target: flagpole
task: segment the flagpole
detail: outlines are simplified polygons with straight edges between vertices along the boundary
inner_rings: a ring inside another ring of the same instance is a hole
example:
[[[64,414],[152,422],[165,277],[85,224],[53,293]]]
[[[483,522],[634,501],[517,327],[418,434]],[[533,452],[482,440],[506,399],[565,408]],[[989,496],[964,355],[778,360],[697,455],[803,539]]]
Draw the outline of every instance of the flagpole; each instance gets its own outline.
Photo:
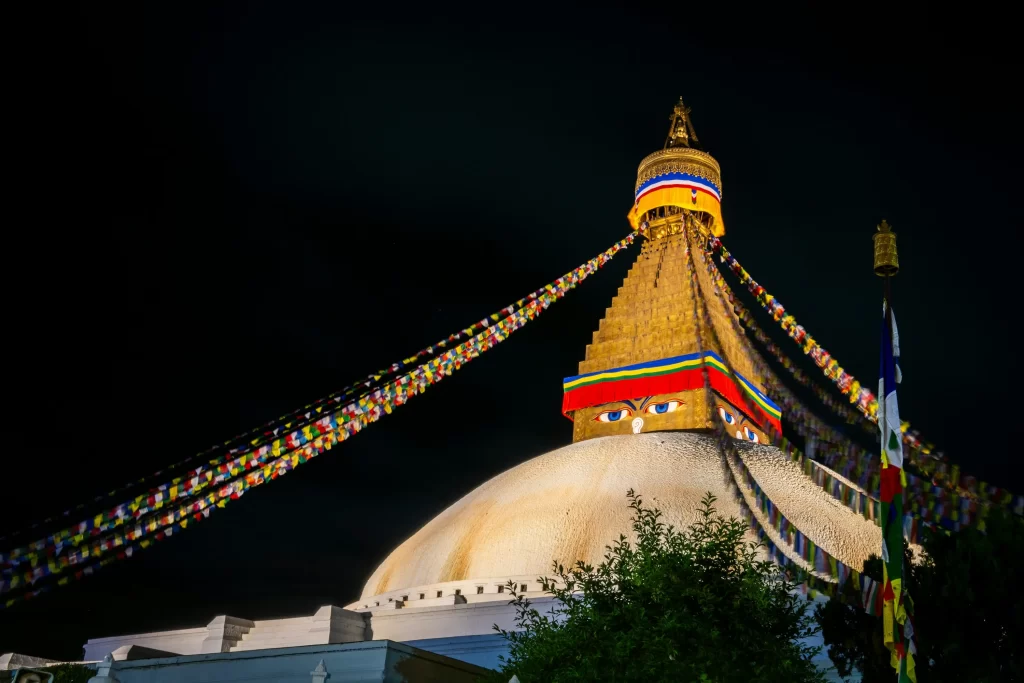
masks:
[[[893,324],[893,313],[891,289],[891,283],[892,275],[887,273],[883,276],[884,284],[884,294],[886,305],[886,321],[887,329],[892,330]],[[896,267],[898,268],[898,263]]]
[[[896,243],[896,235],[883,219],[874,236],[874,272],[884,280],[884,310],[882,341],[882,360],[880,374],[878,423],[880,428],[882,463],[880,497],[883,509],[882,530],[883,572],[883,640],[892,653],[892,660],[899,683],[916,682],[914,661],[913,626],[909,616],[913,606],[904,590],[903,575],[904,540],[902,531],[903,523],[903,489],[902,436],[896,400],[896,380],[894,376],[894,317],[892,303],[891,280],[899,271]]]

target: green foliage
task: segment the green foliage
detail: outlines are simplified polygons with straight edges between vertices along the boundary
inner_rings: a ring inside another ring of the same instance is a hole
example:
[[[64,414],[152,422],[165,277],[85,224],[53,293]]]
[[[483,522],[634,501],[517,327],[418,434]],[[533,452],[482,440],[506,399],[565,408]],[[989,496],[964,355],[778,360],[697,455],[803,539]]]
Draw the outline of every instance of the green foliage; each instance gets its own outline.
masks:
[[[95,670],[86,666],[78,664],[61,664],[59,665],[43,668],[25,667],[37,671],[47,673],[54,675],[53,683],[87,683],[89,679],[96,674]],[[4,683],[13,680],[14,671],[0,671],[0,682]]]
[[[597,568],[581,563],[570,569],[554,563],[555,580],[543,578],[544,590],[556,598],[556,607],[543,616],[510,584],[517,612],[517,630],[509,632],[494,626],[509,641],[510,655],[492,680],[506,682],[515,673],[522,683],[557,683],[589,681],[641,682],[662,681],[723,683],[756,681],[793,683],[823,680],[811,660],[819,650],[795,642],[815,632],[805,599],[794,594],[795,586],[775,563],[756,560],[757,543],[745,544],[746,523],[717,516],[710,492],[704,498],[697,523],[682,532],[662,523],[660,510],[646,508],[638,495],[628,492],[636,543],[619,536]]]
[[[862,673],[862,683],[890,683],[895,679],[894,670],[890,664],[890,653],[883,642],[881,621],[879,617],[869,615],[859,607],[861,599],[860,593],[849,580],[840,589],[842,599],[833,599],[816,607],[815,613],[829,656],[840,675],[847,678],[856,669]],[[873,554],[864,564],[862,574],[880,582],[882,578],[882,559]],[[910,556],[908,551],[904,563],[905,567],[910,567]]]
[[[96,675],[96,670],[85,665],[68,663],[42,668],[25,667],[32,668],[37,671],[54,674],[53,683],[87,683],[90,678]],[[11,680],[13,676],[13,672],[7,671],[0,671],[0,682],[6,683]]]
[[[918,681],[970,683],[1024,680],[1024,623],[1021,584],[1024,579],[1024,521],[1002,510],[994,510],[987,516],[985,532],[973,527],[954,533],[927,530],[921,542],[925,550],[924,560],[914,566],[907,555],[904,561],[905,583],[913,600]],[[893,680],[888,651],[881,646],[881,619],[863,614],[858,608],[832,600],[815,612],[832,660],[840,674],[848,675],[851,662],[862,670],[864,683]],[[873,557],[865,566],[865,574],[881,580],[881,561]],[[853,596],[852,587],[843,588]]]
[[[54,674],[54,683],[86,683],[92,677],[96,675],[95,669],[79,664],[62,664],[44,669],[49,673]]]

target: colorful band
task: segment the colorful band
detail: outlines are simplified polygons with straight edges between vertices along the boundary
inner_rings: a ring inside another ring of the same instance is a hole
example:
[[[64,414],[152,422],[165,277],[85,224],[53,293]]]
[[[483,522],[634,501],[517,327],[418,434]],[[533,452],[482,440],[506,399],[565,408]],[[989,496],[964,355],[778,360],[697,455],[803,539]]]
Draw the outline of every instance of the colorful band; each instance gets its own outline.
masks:
[[[781,410],[751,382],[738,373],[729,369],[721,357],[710,351],[705,351],[702,359],[700,352],[565,378],[563,382],[563,414],[582,408],[600,405],[614,401],[694,389],[703,388],[702,367],[718,371],[710,373],[712,388],[742,410],[747,399],[753,402],[759,414],[747,416],[763,426],[765,422],[781,433]]]

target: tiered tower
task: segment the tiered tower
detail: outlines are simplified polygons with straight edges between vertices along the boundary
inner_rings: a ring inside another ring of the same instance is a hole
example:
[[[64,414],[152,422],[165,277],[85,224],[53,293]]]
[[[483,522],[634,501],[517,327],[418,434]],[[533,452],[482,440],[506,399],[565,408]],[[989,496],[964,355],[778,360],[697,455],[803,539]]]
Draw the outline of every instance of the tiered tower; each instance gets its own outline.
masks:
[[[701,237],[723,234],[720,170],[714,158],[699,149],[688,109],[680,102],[675,106],[665,147],[641,161],[630,219],[645,235],[641,251],[595,334],[576,376],[564,379],[563,412],[574,420],[574,444],[532,458],[487,481],[442,512],[393,551],[366,582],[361,600],[349,607],[385,615],[419,606],[438,608],[441,600],[489,603],[508,599],[501,587],[512,578],[521,590],[538,591],[537,577],[550,571],[553,559],[569,567],[580,561],[597,566],[605,556],[607,543],[630,529],[630,512],[623,494],[631,488],[656,501],[667,523],[683,529],[698,519],[699,502],[708,491],[718,498],[717,510],[727,517],[745,514],[721,466],[746,468],[776,512],[817,547],[849,566],[859,566],[881,543],[875,523],[839,504],[774,445],[766,432],[779,429],[781,412],[766,396],[756,356],[724,294],[716,291]],[[815,569],[771,524],[749,490],[742,500],[772,542],[801,567]],[[723,421],[732,437],[750,442],[735,449],[739,459],[724,458],[714,419]],[[479,623],[488,632],[494,619],[484,616]]]
[[[697,138],[687,108],[680,99],[672,114],[669,132],[663,149],[646,157],[639,166],[631,223],[638,224],[646,238],[640,254],[588,346],[577,376],[565,378],[563,412],[574,420],[574,441],[607,435],[658,431],[690,430],[703,431],[713,427],[711,419],[722,419],[735,437],[756,442],[767,441],[767,430],[779,430],[779,410],[764,394],[764,387],[732,311],[717,293],[699,254],[691,251],[702,234],[724,235],[721,213],[721,177],[719,164],[711,155],[696,148]],[[714,394],[708,401],[706,382]]]

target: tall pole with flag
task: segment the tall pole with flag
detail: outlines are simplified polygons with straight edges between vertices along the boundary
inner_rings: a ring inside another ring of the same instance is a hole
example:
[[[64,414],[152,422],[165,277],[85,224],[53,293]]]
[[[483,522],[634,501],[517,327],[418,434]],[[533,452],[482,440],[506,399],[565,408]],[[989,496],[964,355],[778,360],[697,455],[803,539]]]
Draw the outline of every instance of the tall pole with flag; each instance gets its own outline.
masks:
[[[905,481],[903,466],[903,443],[896,390],[901,374],[897,365],[899,355],[898,338],[892,304],[891,279],[899,270],[895,234],[884,219],[874,235],[874,272],[885,280],[882,314],[881,356],[877,414],[881,440],[881,480],[883,584],[883,637],[899,682],[910,681],[916,683],[914,656],[916,649],[913,642],[912,603],[903,584],[903,492]]]

